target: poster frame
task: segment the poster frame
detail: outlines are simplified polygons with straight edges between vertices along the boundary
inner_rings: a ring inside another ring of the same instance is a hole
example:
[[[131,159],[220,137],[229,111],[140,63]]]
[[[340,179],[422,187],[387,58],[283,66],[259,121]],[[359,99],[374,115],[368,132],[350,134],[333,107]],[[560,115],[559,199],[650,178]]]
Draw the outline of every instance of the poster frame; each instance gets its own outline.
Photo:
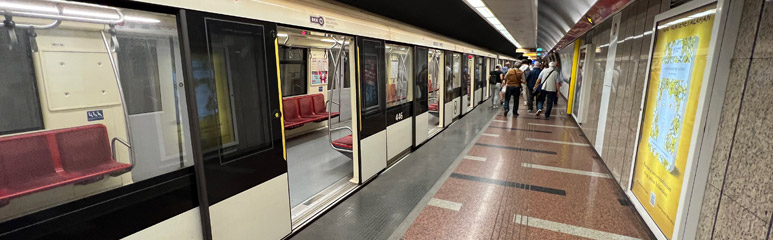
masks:
[[[580,98],[577,106],[573,106],[573,108],[577,108],[578,114],[571,113],[577,123],[581,125],[585,122],[587,114],[587,109],[590,104],[589,98],[590,96],[591,84],[593,80],[593,72],[592,65],[588,66],[595,60],[595,52],[593,49],[592,44],[585,44],[580,46],[578,53],[578,61],[574,63],[578,67],[577,76],[582,76],[582,84],[586,87],[581,87],[579,92],[577,93],[576,78],[573,86],[575,93],[574,99]],[[585,59],[580,59],[579,57],[580,53],[585,51]],[[579,68],[579,64],[580,60],[584,62],[582,70]]]
[[[632,204],[656,237],[661,240],[670,239],[695,239],[697,232],[698,222],[707,184],[709,171],[719,124],[722,107],[709,108],[709,105],[718,106],[723,106],[725,94],[729,73],[729,64],[718,65],[720,62],[729,63],[733,56],[740,18],[744,0],[694,0],[655,16],[654,23],[651,30],[652,34],[648,56],[647,73],[643,87],[642,101],[640,107],[636,138],[626,193]],[[707,57],[707,61],[695,116],[691,141],[678,207],[673,234],[668,237],[663,233],[636,197],[632,191],[638,148],[640,140],[647,94],[650,78],[650,72],[658,23],[662,21],[695,9],[715,3],[717,7]]]

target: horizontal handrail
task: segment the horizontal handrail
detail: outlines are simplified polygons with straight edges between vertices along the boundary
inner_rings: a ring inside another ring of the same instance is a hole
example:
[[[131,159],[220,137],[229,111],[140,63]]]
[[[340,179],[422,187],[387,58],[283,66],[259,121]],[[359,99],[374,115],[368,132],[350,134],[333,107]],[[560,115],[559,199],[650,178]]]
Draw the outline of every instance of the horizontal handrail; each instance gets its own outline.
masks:
[[[14,24],[14,27],[27,28],[46,29],[56,27],[63,21],[69,21],[89,23],[113,25],[123,24],[125,20],[122,12],[117,8],[98,5],[85,3],[56,0],[41,0],[34,3],[46,3],[51,4],[57,9],[56,14],[43,12],[33,12],[28,9],[30,8],[15,7],[11,4],[0,4],[0,14],[5,15],[7,19],[14,16],[19,17],[37,18],[54,20],[53,23],[45,25],[23,24]],[[73,6],[104,10],[114,11],[116,15],[116,19],[110,18],[98,18],[83,16],[64,15],[63,8],[65,6]],[[24,6],[24,4],[31,4],[28,2],[18,2],[17,6]],[[5,23],[0,23],[0,27],[5,25]]]

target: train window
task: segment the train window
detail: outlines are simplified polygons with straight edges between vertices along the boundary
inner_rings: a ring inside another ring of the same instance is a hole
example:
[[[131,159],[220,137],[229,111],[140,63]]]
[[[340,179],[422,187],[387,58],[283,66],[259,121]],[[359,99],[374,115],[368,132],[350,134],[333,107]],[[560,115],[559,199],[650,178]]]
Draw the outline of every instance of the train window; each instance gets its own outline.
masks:
[[[0,114],[0,222],[171,172],[193,165],[187,116],[176,20],[174,15],[158,14],[140,11],[78,6],[75,10],[88,13],[62,22],[49,28],[25,28],[30,24],[38,24],[51,21],[43,19],[15,18],[17,28],[0,31],[0,72],[0,111],[15,114]],[[68,12],[68,3],[36,2],[19,3],[19,11]],[[123,23],[110,26],[105,22],[120,19],[118,10],[125,16]],[[13,123],[14,133],[8,133],[6,123]],[[16,38],[9,36],[8,31],[15,31]],[[7,84],[14,92],[5,91]]]
[[[118,38],[119,46],[129,50],[118,53],[118,65],[120,70],[120,77],[125,80],[121,82],[129,114],[138,114],[161,111],[162,100],[161,95],[157,54],[156,39],[130,36],[124,37],[122,33]]]
[[[7,30],[2,30],[0,34],[0,64],[0,104],[0,110],[3,114],[0,118],[0,135],[43,129],[43,123],[37,88],[32,56],[29,45],[30,41],[17,41],[16,44],[11,45],[11,39]],[[16,34],[17,39],[28,39],[27,31],[18,31]]]
[[[349,58],[348,54],[349,50],[349,43],[343,49],[343,63],[338,65],[339,68],[338,71],[343,73],[343,88],[350,88],[350,77]],[[334,62],[335,54],[339,53],[337,50],[332,54],[328,54],[328,67],[331,71],[331,75],[334,68],[335,70]],[[333,86],[333,82],[332,80],[328,82],[328,89],[334,89],[337,88]],[[332,74],[330,77],[333,78]]]
[[[387,97],[387,107],[391,107],[412,101],[412,93],[413,83],[412,79],[413,73],[412,71],[413,65],[412,61],[413,57],[411,47],[391,44],[386,44],[385,47],[386,51],[387,83],[386,93]]]
[[[293,48],[285,46],[280,46],[279,52],[280,62],[282,90],[283,97],[307,94],[307,49],[301,48]]]

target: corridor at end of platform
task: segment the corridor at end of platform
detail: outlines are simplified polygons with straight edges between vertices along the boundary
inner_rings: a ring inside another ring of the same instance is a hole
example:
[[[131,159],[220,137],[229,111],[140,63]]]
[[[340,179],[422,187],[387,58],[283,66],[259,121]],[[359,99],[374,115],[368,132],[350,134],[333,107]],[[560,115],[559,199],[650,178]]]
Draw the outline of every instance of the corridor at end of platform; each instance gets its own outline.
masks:
[[[501,108],[493,109],[487,105],[481,106],[440,134],[314,222],[296,234],[292,239],[585,239],[655,239],[574,121],[565,114],[566,101],[562,98],[549,119],[527,113],[525,107],[521,107],[519,117],[503,116]]]

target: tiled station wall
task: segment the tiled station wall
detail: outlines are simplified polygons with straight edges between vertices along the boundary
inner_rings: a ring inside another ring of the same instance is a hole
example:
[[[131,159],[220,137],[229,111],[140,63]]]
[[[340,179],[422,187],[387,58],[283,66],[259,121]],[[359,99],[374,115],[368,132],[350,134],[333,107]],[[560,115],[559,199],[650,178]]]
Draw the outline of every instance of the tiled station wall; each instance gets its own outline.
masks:
[[[733,59],[729,62],[719,64],[730,64],[730,70],[728,83],[723,106],[710,106],[723,108],[701,213],[697,239],[773,239],[771,224],[773,220],[773,1],[755,0],[745,0],[743,12]]]
[[[730,64],[730,73],[723,106],[710,106],[723,109],[700,218],[697,239],[754,239],[773,240],[772,226],[773,220],[773,0],[745,0],[742,19],[732,61],[718,64]],[[669,9],[670,0],[637,0],[622,11],[618,41],[629,39],[618,43],[610,99],[601,157],[623,189],[627,188],[635,145],[639,108],[641,104],[649,50],[652,34],[641,35],[652,29],[655,15]],[[594,147],[597,133],[603,78],[607,60],[607,47],[601,47],[609,42],[611,17],[583,36],[584,44],[591,44],[596,58],[585,66],[593,68],[589,108],[586,122],[581,125],[581,129]]]

